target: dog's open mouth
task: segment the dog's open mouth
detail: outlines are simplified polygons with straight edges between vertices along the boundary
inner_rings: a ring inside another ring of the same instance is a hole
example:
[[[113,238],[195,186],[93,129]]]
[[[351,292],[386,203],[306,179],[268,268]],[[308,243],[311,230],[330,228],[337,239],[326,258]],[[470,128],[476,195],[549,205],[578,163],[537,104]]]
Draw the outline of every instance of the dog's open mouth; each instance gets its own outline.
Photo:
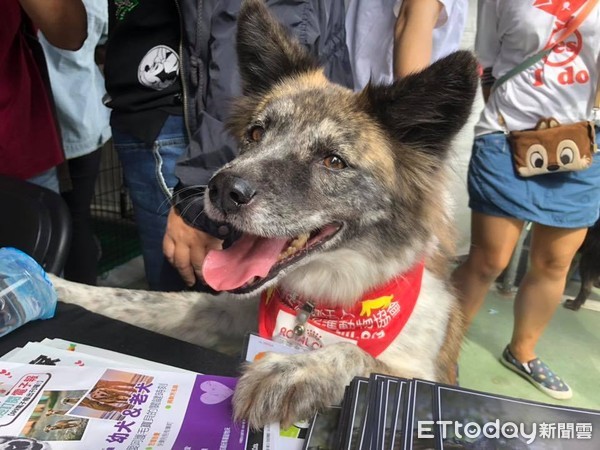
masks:
[[[202,270],[205,282],[215,290],[242,293],[252,291],[274,277],[284,268],[304,257],[321,246],[341,230],[342,224],[330,224],[306,234],[294,237],[266,238],[248,234],[244,234],[231,246],[224,250],[213,250],[209,252],[205,259]]]

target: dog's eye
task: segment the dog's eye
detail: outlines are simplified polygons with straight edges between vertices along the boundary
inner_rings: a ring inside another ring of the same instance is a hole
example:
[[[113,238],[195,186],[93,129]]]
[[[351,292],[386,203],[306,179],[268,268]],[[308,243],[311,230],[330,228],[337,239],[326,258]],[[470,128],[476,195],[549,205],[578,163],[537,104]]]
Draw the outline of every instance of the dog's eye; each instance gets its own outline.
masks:
[[[248,132],[248,139],[253,142],[260,142],[262,139],[264,135],[265,131],[264,127],[263,127],[259,125],[254,125],[256,126],[251,127]]]
[[[329,169],[336,170],[341,170],[347,167],[347,165],[343,159],[336,155],[330,155],[323,159],[323,165]]]

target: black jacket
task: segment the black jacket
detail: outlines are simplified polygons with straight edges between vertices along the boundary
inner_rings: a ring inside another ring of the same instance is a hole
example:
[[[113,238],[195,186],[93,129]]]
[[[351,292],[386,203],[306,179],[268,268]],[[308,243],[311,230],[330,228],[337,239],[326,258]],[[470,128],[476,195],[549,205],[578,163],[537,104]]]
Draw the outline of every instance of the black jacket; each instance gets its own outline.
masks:
[[[184,109],[184,113],[191,145],[176,166],[176,174],[180,181],[174,192],[173,204],[187,223],[222,239],[230,237],[231,230],[208,219],[204,214],[202,196],[206,185],[213,173],[236,156],[238,146],[224,127],[231,99],[241,94],[241,86],[238,72],[235,46],[236,20],[241,0],[175,0],[178,5],[182,27],[182,39],[180,51]],[[348,87],[352,87],[352,78],[345,36],[345,15],[344,0],[266,0],[267,4],[279,19],[321,62],[329,79]]]

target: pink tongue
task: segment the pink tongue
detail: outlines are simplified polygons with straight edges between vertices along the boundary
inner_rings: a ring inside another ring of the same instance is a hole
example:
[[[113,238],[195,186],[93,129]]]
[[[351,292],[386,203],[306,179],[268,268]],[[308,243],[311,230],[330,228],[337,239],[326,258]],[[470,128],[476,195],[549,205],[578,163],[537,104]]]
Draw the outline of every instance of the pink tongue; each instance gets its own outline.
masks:
[[[267,276],[270,270],[275,264],[279,255],[283,250],[289,239],[285,238],[268,239],[244,234],[241,238],[226,250],[210,250],[203,263],[202,271],[205,282],[214,289],[218,291],[234,290],[242,286],[256,276],[263,278]]]

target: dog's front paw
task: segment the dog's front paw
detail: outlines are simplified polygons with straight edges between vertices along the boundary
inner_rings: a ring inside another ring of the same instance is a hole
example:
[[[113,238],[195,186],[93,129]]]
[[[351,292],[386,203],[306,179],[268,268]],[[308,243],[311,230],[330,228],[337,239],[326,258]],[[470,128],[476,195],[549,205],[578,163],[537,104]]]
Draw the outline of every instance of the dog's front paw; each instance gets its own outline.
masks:
[[[249,365],[237,385],[233,400],[235,420],[247,420],[250,427],[254,429],[263,428],[267,423],[280,422],[286,427],[296,421],[310,418],[317,410],[341,402],[345,381],[329,377],[316,362],[312,354],[282,355],[268,352],[265,357]]]

